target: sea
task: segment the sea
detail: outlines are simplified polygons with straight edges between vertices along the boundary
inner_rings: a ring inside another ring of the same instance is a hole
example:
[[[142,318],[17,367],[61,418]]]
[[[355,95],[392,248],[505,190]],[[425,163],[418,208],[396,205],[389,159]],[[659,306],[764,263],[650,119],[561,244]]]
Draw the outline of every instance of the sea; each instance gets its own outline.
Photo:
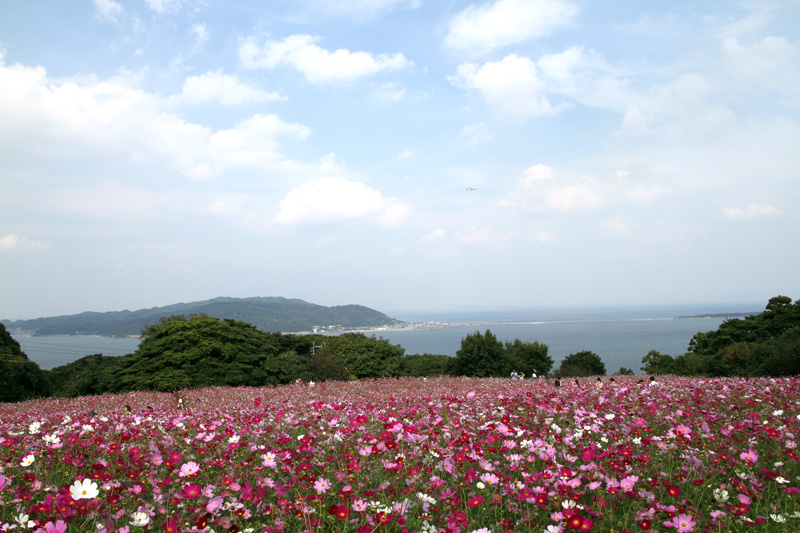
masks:
[[[744,303],[736,304],[652,306],[515,308],[473,308],[444,311],[399,311],[385,314],[402,321],[412,323],[413,327],[402,329],[373,330],[366,333],[403,347],[406,354],[437,354],[454,356],[467,335],[489,330],[502,342],[518,339],[530,342],[537,341],[548,346],[555,368],[565,356],[584,350],[590,350],[601,357],[609,374],[617,372],[622,366],[640,374],[641,360],[651,349],[674,356],[686,353],[691,338],[697,333],[716,330],[724,320],[759,313],[764,304]],[[24,352],[43,369],[51,369],[74,361],[86,355],[101,353],[108,356],[119,356],[134,352],[141,342],[137,337],[67,336],[34,336],[13,334]]]

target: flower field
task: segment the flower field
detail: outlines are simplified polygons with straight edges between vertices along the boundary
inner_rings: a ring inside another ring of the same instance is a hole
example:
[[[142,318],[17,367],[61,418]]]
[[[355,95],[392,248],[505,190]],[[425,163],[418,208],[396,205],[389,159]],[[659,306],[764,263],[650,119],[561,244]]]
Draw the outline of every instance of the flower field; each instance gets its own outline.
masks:
[[[669,377],[653,384],[631,375],[596,387],[592,380],[555,387],[552,382],[461,378],[384,380],[265,388],[218,388],[182,391],[178,394],[138,393],[0,405],[0,531],[44,533],[162,531],[166,533],[193,532],[489,532],[519,531],[552,532],[586,531],[611,532],[800,531],[800,471],[796,446],[800,427],[800,379],[696,379]]]

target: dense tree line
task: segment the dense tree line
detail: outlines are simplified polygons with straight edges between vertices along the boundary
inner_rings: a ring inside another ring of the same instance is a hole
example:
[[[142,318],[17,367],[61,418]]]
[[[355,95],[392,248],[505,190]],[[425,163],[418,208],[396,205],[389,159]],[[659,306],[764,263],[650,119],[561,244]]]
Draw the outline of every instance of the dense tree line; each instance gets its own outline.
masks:
[[[207,386],[255,386],[288,384],[296,380],[311,381],[365,379],[382,377],[456,375],[483,377],[508,377],[512,372],[560,377],[606,375],[603,359],[587,349],[567,356],[555,370],[546,344],[520,341],[502,342],[489,330],[466,335],[455,357],[427,354],[405,355],[403,348],[384,339],[357,333],[348,333],[337,336],[283,334],[260,331],[255,325],[232,319],[219,319],[204,315],[164,317],[142,331],[142,341],[134,353],[118,357],[92,355],[44,372],[22,352],[19,345],[0,323],[0,401],[16,401],[43,396],[76,396],[142,390],[166,391]],[[652,350],[644,356],[642,369],[645,373],[715,376],[780,376],[800,374],[800,303],[784,296],[771,298],[762,314],[724,321],[716,331],[699,332],[690,340],[688,353],[675,357]],[[629,369],[621,368],[618,373],[629,374]]]
[[[764,311],[757,315],[727,320],[720,325],[716,331],[700,332],[694,335],[685,354],[675,357],[652,350],[642,360],[642,370],[651,374],[673,374],[691,376],[723,377],[728,376],[787,376],[800,374],[800,300],[793,302],[788,296],[777,296],[770,299]]]
[[[48,395],[50,391],[48,382],[38,365],[34,362],[29,360],[26,354],[22,351],[18,342],[9,334],[4,325],[0,322],[0,402],[16,401]]]

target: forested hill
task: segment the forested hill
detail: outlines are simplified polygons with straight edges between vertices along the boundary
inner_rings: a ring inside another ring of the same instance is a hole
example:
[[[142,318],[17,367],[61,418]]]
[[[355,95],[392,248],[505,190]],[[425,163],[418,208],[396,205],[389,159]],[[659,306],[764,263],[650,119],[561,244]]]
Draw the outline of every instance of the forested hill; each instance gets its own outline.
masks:
[[[144,329],[166,316],[203,314],[218,318],[230,318],[256,325],[260,330],[268,332],[294,332],[311,331],[313,327],[337,325],[351,329],[400,323],[398,321],[382,313],[360,305],[348,305],[327,307],[310,303],[299,299],[289,299],[281,297],[264,297],[236,298],[220,297],[214,299],[132,311],[100,312],[85,312],[80,314],[12,321],[2,320],[3,324],[10,330],[20,330],[41,335],[92,335],[115,336],[138,335]]]

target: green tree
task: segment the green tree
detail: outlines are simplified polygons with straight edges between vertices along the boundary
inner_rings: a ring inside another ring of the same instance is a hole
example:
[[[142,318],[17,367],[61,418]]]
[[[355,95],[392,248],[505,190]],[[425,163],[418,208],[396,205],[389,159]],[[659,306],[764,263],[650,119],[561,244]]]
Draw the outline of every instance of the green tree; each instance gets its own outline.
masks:
[[[496,377],[505,376],[510,372],[509,363],[505,356],[504,346],[491,331],[487,329],[484,335],[477,331],[473,334],[469,334],[462,340],[460,349],[456,352],[455,371],[456,375],[482,377]]]
[[[576,353],[572,353],[563,359],[558,370],[556,372],[557,377],[576,377],[600,375],[602,376],[606,374],[605,364],[599,356],[593,352],[585,350]]]
[[[286,376],[279,373],[276,359],[281,351],[273,335],[259,331],[253,325],[230,319],[222,320],[204,315],[198,315],[187,318],[182,316],[170,317],[145,330],[144,338],[135,353],[119,357],[119,365],[112,385],[115,390],[168,390],[190,387],[280,384],[286,382]]]
[[[779,377],[800,375],[800,325],[787,331],[778,338],[755,345],[750,355],[751,364],[750,375]]]
[[[656,350],[650,350],[642,359],[643,366],[640,369],[647,374],[654,374],[659,375],[670,374],[674,374],[676,369],[675,361],[671,355],[663,354]]]
[[[449,356],[426,354],[419,354],[407,355],[402,358],[401,365],[401,372],[403,376],[416,377],[446,375],[453,373],[453,368],[455,359]]]
[[[36,363],[29,360],[26,354],[22,351],[18,342],[9,334],[4,325],[0,322],[0,402],[14,402],[49,395],[48,383],[44,373]]]
[[[688,352],[676,361],[679,367],[678,371],[686,375],[731,376],[736,375],[786,375],[775,362],[782,361],[790,367],[793,359],[792,342],[780,340],[793,329],[800,326],[800,301],[793,302],[788,296],[777,296],[770,299],[763,313],[748,316],[743,319],[730,319],[723,322],[716,331],[699,332],[691,338]]]
[[[81,358],[73,362],[45,371],[51,390],[51,395],[59,397],[72,397],[101,394],[111,392],[114,373],[119,362],[119,357],[111,357],[100,354],[93,354]]]
[[[547,375],[553,367],[553,359],[548,354],[549,347],[536,341],[532,342],[521,341],[520,339],[516,339],[512,342],[506,342],[504,345],[507,364],[509,371],[514,370],[522,372],[527,376],[531,376],[535,373],[538,376]]]
[[[624,375],[634,375],[634,371],[626,367],[620,367],[620,368],[617,372],[617,374],[621,376]]]
[[[368,378],[374,378],[400,375],[401,363],[404,352],[403,346],[393,345],[387,340],[365,335],[361,333],[345,333],[327,341],[321,350],[320,359],[330,359],[329,364],[337,362],[346,369],[348,373],[357,379]]]

